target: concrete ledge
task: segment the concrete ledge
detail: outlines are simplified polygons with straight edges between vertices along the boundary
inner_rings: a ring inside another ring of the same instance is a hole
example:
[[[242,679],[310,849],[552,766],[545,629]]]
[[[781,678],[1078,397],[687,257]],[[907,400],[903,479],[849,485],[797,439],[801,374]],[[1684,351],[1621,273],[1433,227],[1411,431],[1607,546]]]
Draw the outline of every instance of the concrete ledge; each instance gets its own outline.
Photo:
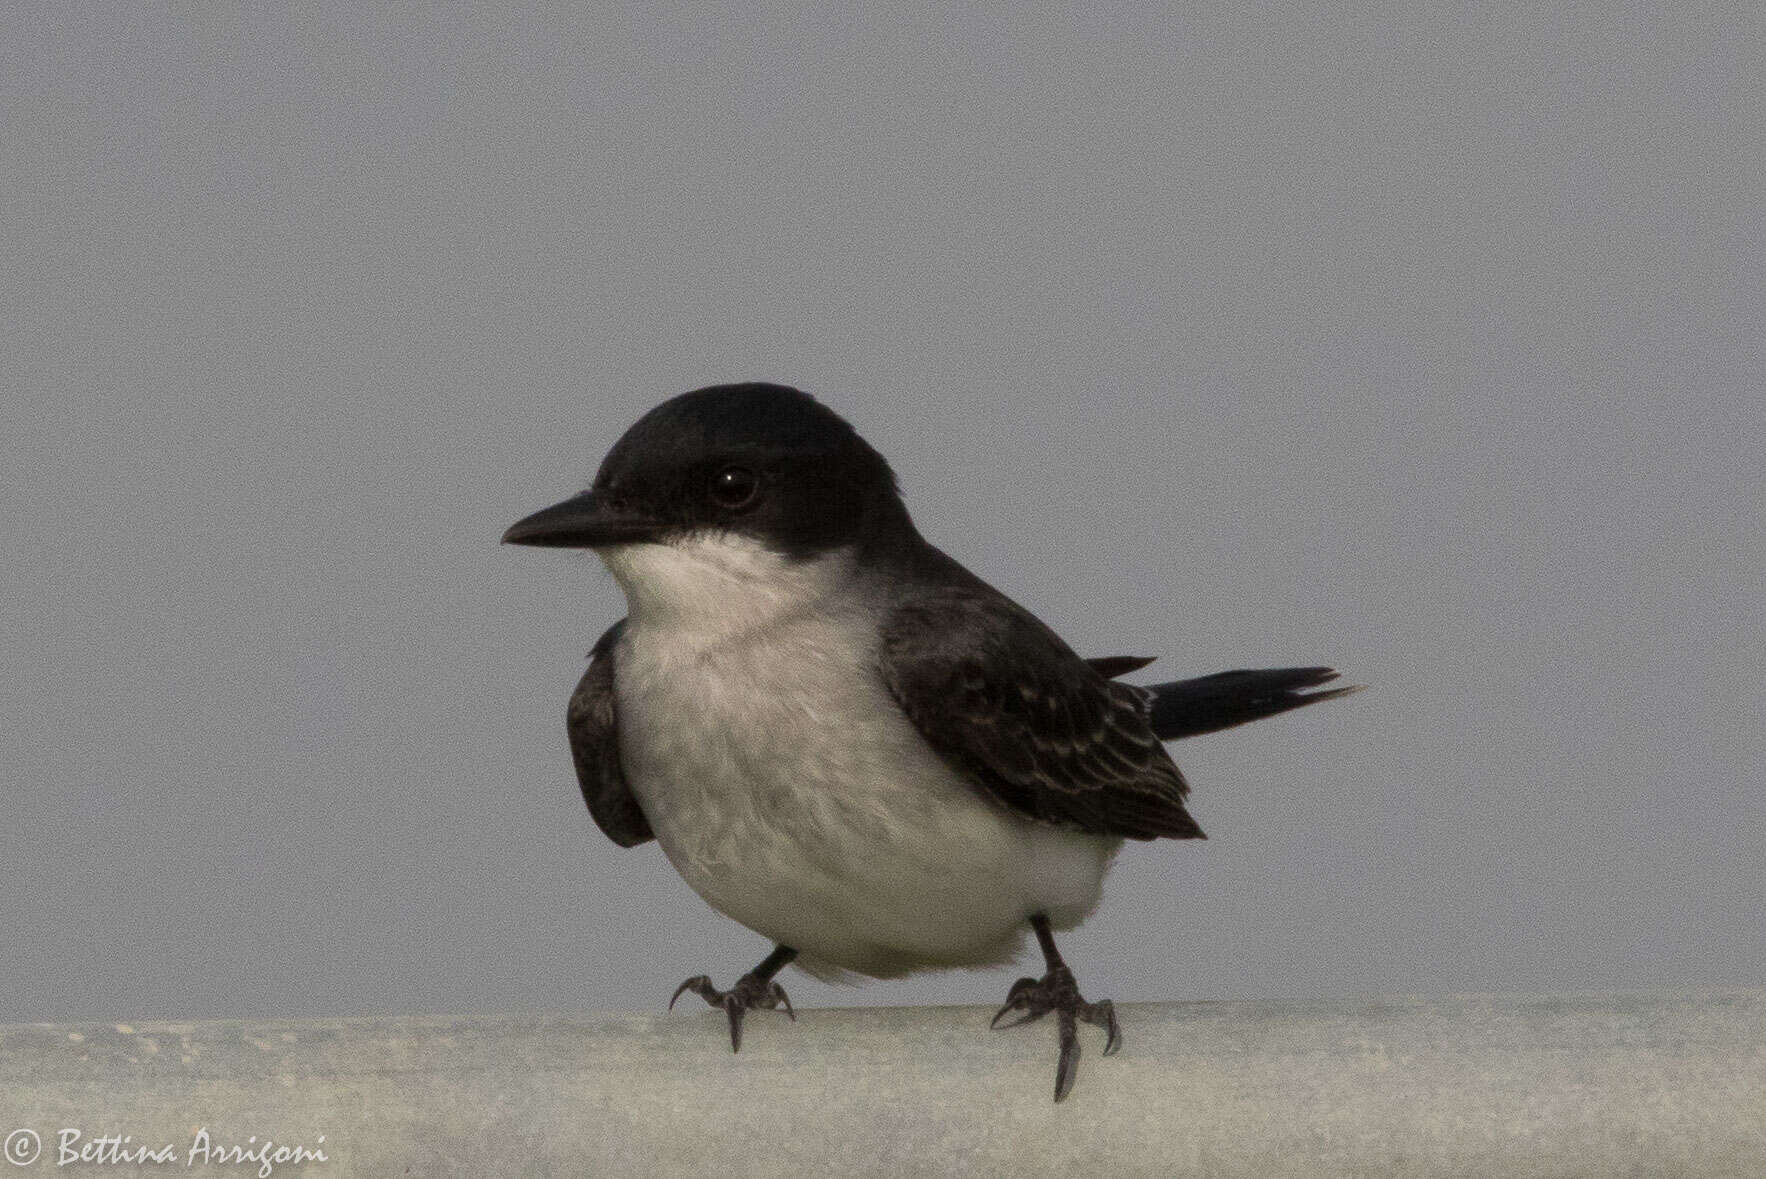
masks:
[[[0,1136],[28,1130],[41,1138],[41,1157],[4,1174],[187,1174],[193,1142],[204,1175],[259,1175],[263,1140],[324,1152],[325,1161],[271,1162],[270,1174],[309,1176],[670,1175],[1075,1175],[1605,1177],[1766,1176],[1766,990],[1611,995],[1124,1005],[1125,1050],[1104,1060],[1098,1029],[1080,1028],[1086,1053],[1073,1097],[1052,1105],[1053,1022],[989,1033],[987,1008],[801,1010],[794,1026],[778,1015],[754,1014],[740,1056],[731,1055],[720,1014],[364,1018],[312,1021],[0,1026]],[[92,1159],[57,1167],[62,1129],[77,1129]],[[114,1159],[164,1146],[172,1161],[129,1165]],[[129,1136],[105,1159],[100,1135]],[[216,1162],[236,1146],[246,1160]],[[28,1134],[7,1143],[23,1157]]]

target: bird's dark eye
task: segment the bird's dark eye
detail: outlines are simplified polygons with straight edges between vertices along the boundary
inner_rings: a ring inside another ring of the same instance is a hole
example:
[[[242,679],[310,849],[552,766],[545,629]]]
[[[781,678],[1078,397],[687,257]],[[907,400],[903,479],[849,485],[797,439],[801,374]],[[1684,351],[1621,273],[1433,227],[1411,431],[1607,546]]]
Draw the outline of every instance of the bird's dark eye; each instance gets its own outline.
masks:
[[[734,466],[721,469],[712,477],[709,490],[711,498],[724,509],[734,510],[744,508],[753,503],[758,496],[761,484],[759,476],[748,468]]]

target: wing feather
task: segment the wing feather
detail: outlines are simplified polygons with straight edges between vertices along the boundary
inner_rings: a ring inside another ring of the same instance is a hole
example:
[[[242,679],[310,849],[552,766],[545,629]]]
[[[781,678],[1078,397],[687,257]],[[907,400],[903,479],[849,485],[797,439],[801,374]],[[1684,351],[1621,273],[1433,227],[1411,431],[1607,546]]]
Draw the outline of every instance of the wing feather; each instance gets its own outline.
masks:
[[[650,825],[624,778],[619,758],[617,716],[614,688],[614,646],[624,623],[623,618],[606,632],[591,651],[589,665],[570,699],[566,717],[569,741],[581,790],[591,815],[606,836],[621,847],[634,847],[654,839]]]
[[[893,695],[928,743],[991,798],[1030,819],[1089,832],[1133,838],[1206,838],[1183,805],[1189,787],[1149,725],[1150,693],[1106,678],[1138,660],[1111,659],[1088,665],[1033,616],[987,587],[967,585],[926,590],[897,608],[884,626],[879,670]]]

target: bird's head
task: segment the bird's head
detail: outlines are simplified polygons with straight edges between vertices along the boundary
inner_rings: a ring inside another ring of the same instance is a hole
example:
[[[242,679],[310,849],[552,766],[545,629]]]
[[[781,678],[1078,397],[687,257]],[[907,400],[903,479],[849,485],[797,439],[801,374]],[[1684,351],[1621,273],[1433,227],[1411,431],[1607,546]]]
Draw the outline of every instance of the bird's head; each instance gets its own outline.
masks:
[[[804,392],[778,385],[751,383],[706,387],[670,399],[642,416],[608,452],[589,490],[518,521],[502,537],[506,543],[593,549],[614,572],[637,614],[717,611],[740,605],[720,598],[760,589],[781,593],[815,568],[913,530],[888,463],[845,420]]]

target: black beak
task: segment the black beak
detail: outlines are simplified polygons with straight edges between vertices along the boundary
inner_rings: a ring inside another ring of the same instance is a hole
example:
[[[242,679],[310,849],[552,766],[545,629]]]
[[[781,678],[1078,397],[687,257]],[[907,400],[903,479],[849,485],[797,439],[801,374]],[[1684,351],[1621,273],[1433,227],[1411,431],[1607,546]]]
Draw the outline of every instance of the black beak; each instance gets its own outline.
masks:
[[[537,546],[587,548],[658,540],[663,528],[656,521],[632,512],[623,505],[610,505],[591,491],[585,492],[531,514],[509,527],[502,537],[503,543]]]

